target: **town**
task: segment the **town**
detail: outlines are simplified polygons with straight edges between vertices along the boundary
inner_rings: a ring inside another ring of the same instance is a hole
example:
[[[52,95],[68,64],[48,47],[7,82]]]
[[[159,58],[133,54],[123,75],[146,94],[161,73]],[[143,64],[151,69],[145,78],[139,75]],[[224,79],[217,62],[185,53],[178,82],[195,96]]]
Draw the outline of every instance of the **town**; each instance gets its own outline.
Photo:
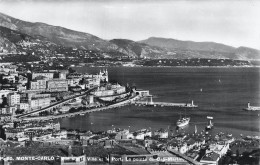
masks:
[[[186,133],[182,130],[172,131],[168,129],[161,129],[154,131],[148,128],[144,128],[139,130],[131,130],[130,127],[123,129],[113,127],[109,130],[101,130],[97,132],[89,130],[68,129],[62,128],[60,123],[56,119],[111,109],[132,104],[136,104],[141,99],[145,97],[150,97],[149,91],[145,90],[137,90],[136,87],[132,87],[114,82],[110,82],[108,70],[104,69],[95,74],[77,73],[73,69],[63,70],[22,70],[21,66],[10,63],[1,63],[0,68],[1,80],[0,93],[0,102],[1,106],[0,113],[0,164],[24,164],[28,163],[37,164],[148,164],[243,164],[245,163],[256,164],[259,162],[259,137],[255,136],[249,136],[233,137],[232,134],[226,134],[221,132],[215,135],[209,134],[204,130],[199,132],[195,126],[193,133]]]

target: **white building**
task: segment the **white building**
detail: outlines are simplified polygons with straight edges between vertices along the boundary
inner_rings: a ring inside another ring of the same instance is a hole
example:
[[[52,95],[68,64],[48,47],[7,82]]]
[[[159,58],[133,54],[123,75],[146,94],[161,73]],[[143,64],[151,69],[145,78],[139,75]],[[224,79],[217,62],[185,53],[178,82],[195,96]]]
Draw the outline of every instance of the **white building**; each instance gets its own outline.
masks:
[[[138,131],[133,133],[134,139],[143,140],[146,138],[144,137],[151,137],[152,136],[152,132],[146,129],[142,129]]]
[[[3,81],[5,79],[9,81],[7,82],[15,83],[15,76],[13,75],[3,75],[2,77]]]
[[[65,79],[66,80],[62,79],[54,79],[52,80],[48,80],[47,83],[47,90],[50,92],[55,92],[68,91],[68,81]]]
[[[50,72],[33,72],[32,75],[32,80],[33,80],[37,77],[42,76],[46,77],[48,79],[53,79],[54,77],[54,73]]]
[[[207,153],[205,156],[204,155],[200,161],[200,163],[204,164],[213,165],[218,165],[218,162],[220,158],[220,155],[214,152],[209,152],[211,153]]]
[[[155,137],[157,134],[159,137],[160,138],[168,138],[168,131],[166,131],[162,129],[160,130],[154,132]]]
[[[12,106],[20,104],[20,95],[16,93],[11,93],[7,95],[7,101],[9,106]]]
[[[29,111],[30,107],[28,103],[22,103],[18,104],[17,108],[20,110],[22,110],[22,109],[26,111]]]

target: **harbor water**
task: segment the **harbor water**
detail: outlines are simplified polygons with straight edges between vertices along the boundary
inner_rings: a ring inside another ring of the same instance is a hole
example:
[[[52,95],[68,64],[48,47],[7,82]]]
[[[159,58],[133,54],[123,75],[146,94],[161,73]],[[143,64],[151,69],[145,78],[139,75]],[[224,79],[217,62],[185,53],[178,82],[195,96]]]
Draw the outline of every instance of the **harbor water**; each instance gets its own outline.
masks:
[[[155,130],[162,128],[172,130],[173,133],[176,133],[176,121],[180,118],[180,114],[191,117],[189,125],[178,131],[193,133],[196,124],[198,132],[204,131],[207,120],[207,116],[213,116],[214,129],[210,133],[224,132],[222,133],[231,133],[236,136],[245,135],[255,135],[260,136],[259,130],[260,128],[260,111],[244,111],[243,108],[247,106],[247,102],[250,101],[251,105],[260,106],[260,76],[259,68],[236,68],[232,67],[228,68],[214,68],[204,67],[200,68],[182,67],[128,67],[93,68],[85,67],[77,67],[76,70],[82,73],[86,72],[93,74],[97,73],[103,69],[107,69],[109,73],[109,77],[110,81],[117,81],[122,84],[128,83],[131,86],[135,86],[139,89],[149,90],[150,94],[154,95],[153,101],[184,103],[194,100],[194,104],[198,105],[198,108],[188,108],[188,109],[173,107],[158,107],[136,106],[133,105],[106,111],[92,113],[77,117],[59,119],[61,126],[70,129],[102,131],[114,128],[130,128],[130,130],[136,130],[144,128]]]

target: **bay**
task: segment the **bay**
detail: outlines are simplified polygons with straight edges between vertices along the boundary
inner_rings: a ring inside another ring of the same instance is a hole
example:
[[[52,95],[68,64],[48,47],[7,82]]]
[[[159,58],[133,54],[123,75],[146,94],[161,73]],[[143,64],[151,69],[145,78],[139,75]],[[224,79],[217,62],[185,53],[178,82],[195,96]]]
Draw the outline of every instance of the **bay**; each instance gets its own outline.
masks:
[[[206,67],[138,67],[110,67],[106,68],[90,67],[76,67],[77,72],[94,74],[99,73],[100,70],[107,69],[109,73],[109,79],[113,81],[117,81],[122,84],[126,84],[133,85],[140,89],[150,90],[150,92],[154,97],[154,101],[186,103],[194,99],[194,103],[199,105],[199,108],[193,109],[186,109],[186,115],[191,117],[190,124],[181,131],[192,133],[196,124],[199,132],[204,130],[207,116],[213,116],[214,127],[212,134],[219,132],[230,133],[236,136],[242,135],[256,135],[260,136],[260,122],[259,111],[251,112],[241,110],[247,106],[247,102],[250,101],[251,105],[260,106],[260,76],[259,68],[249,67],[229,67],[220,68]],[[81,116],[60,119],[61,126],[70,129],[90,130],[97,131],[102,131],[114,128],[130,128],[132,131],[144,128],[155,130],[162,128],[168,128],[175,133],[176,122],[180,116],[180,113],[184,114],[184,108],[166,107],[143,107],[131,105],[121,108],[88,114]]]

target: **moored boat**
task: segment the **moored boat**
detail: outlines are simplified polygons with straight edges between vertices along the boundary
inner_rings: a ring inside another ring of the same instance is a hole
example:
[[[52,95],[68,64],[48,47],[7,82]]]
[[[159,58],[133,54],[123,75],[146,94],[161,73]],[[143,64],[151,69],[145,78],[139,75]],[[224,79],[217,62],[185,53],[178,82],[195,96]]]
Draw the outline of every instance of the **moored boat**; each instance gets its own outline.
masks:
[[[213,127],[213,123],[210,121],[214,118],[210,116],[207,116],[208,122],[208,123],[205,128],[207,130],[211,130]]]
[[[184,118],[180,118],[177,122],[176,125],[177,123],[177,127],[183,127],[189,124],[190,118],[191,117],[182,117]]]

